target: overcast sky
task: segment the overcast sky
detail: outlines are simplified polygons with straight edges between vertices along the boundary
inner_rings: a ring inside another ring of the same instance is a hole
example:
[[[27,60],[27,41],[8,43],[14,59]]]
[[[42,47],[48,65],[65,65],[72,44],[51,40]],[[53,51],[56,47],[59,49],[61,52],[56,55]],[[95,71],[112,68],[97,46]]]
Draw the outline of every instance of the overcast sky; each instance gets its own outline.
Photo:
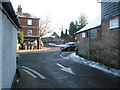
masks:
[[[29,13],[33,15],[39,17],[37,18],[42,18],[46,16],[50,16],[52,20],[52,28],[53,28],[57,31],[59,32],[59,28],[62,26],[65,28],[63,29],[69,28],[69,25],[71,21],[79,20],[78,19],[78,18],[80,15],[80,13],[84,13],[88,18],[88,22],[89,21],[93,19],[98,16],[101,12],[101,7],[100,3],[97,2],[97,0],[11,0],[12,3],[15,11],[17,11],[18,4],[19,5],[21,5],[23,9],[23,12]]]

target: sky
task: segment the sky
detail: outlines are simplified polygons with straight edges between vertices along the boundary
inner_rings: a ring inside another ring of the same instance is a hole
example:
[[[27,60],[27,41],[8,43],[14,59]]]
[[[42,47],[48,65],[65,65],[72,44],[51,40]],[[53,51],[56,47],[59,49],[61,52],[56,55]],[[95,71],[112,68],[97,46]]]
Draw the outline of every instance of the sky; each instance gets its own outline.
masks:
[[[85,14],[88,18],[88,22],[95,18],[99,15],[100,15],[101,11],[101,4],[96,1],[98,0],[11,0],[14,10],[17,12],[17,9],[18,5],[21,5],[22,9],[23,12],[32,14],[33,15],[38,17],[39,18],[43,18],[47,16],[48,16],[52,19],[51,22],[51,26],[55,31],[59,33],[60,31],[61,26],[63,26],[64,31],[65,29],[69,29],[69,25],[71,21],[79,20],[78,19],[81,13]]]

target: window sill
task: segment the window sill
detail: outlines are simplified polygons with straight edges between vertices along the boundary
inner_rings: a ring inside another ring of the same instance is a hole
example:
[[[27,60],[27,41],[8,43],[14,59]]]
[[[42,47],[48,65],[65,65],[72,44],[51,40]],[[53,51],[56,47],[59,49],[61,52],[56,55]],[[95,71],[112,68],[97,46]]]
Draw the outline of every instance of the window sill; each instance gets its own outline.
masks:
[[[82,39],[83,39],[87,37],[82,37]]]
[[[107,28],[110,30],[116,29],[120,27],[114,27],[112,28]]]

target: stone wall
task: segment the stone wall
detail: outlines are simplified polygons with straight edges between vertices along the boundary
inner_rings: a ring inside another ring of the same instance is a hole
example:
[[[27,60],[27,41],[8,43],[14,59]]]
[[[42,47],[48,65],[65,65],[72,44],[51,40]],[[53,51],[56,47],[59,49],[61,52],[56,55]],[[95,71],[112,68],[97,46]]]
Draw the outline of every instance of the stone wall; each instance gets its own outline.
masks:
[[[110,20],[118,18],[119,17],[112,17],[112,18],[102,21],[102,35],[101,50],[102,52],[100,53],[102,54],[101,56],[103,59],[103,63],[107,64],[108,65],[113,67],[120,68],[120,66],[118,64],[118,45],[119,47],[118,39],[119,41],[118,37],[118,33],[119,29],[118,28],[114,29],[109,29],[109,24]]]
[[[78,53],[79,55],[87,59],[89,59],[89,42],[83,42],[81,43],[80,41],[78,45],[77,43]]]

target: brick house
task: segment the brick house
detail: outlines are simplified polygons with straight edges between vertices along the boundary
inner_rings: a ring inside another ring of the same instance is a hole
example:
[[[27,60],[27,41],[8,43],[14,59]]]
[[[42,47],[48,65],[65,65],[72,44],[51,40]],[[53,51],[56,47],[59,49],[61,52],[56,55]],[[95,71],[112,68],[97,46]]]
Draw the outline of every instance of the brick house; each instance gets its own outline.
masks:
[[[39,41],[37,40],[39,40],[39,22],[40,18],[38,18],[28,13],[22,13],[22,10],[21,5],[18,5],[18,10],[17,15],[19,19],[21,26],[20,32],[21,31],[25,32],[24,33],[24,37],[25,43],[32,42],[35,40]]]
[[[55,32],[53,32],[45,34],[42,38],[43,43],[52,43],[59,44],[60,43],[60,39],[59,35]]]
[[[119,36],[120,30],[119,26],[120,18],[120,2],[102,2],[101,5],[101,16],[97,18],[91,22],[83,28],[77,32],[76,33],[76,42],[77,50],[79,55],[88,59],[103,63],[104,64],[115,68],[120,69],[120,62],[118,58],[119,58],[118,51],[119,51],[120,41]]]

